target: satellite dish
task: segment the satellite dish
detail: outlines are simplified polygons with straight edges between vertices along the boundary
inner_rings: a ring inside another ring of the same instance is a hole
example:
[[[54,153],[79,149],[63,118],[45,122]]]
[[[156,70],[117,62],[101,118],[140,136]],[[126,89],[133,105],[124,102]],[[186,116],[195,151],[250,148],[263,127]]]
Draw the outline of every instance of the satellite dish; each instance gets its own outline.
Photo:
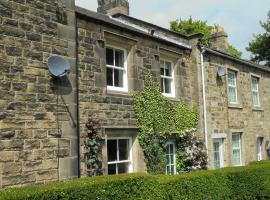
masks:
[[[225,73],[225,69],[223,67],[219,66],[217,71],[217,75],[220,77],[227,75]]]
[[[50,72],[54,77],[59,77],[59,78],[67,75],[67,74],[70,70],[70,65],[68,61],[64,58],[60,56],[50,56],[48,59],[47,65]]]

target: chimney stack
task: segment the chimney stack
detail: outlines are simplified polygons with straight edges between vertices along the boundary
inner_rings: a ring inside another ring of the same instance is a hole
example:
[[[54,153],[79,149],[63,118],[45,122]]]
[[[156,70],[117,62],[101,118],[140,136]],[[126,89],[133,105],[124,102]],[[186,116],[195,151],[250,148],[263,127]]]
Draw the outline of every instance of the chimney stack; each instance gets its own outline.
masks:
[[[228,43],[228,36],[226,32],[225,32],[223,27],[219,26],[213,30],[212,34],[209,39],[209,44],[210,48],[221,51],[227,53],[228,53],[229,44]]]
[[[129,4],[128,0],[98,0],[98,7],[97,11],[104,14],[110,15],[112,16],[116,14],[120,14],[129,15]]]

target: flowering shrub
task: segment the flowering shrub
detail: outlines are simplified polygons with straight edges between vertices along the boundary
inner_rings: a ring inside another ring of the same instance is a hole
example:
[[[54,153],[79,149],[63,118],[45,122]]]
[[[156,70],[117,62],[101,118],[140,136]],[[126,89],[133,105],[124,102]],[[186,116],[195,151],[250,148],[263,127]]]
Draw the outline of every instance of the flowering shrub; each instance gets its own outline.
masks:
[[[177,164],[177,170],[178,172],[185,171],[192,171],[196,170],[207,169],[207,154],[206,152],[204,143],[196,137],[196,129],[190,129],[180,134],[176,144],[177,152],[177,162],[180,161],[180,164]]]

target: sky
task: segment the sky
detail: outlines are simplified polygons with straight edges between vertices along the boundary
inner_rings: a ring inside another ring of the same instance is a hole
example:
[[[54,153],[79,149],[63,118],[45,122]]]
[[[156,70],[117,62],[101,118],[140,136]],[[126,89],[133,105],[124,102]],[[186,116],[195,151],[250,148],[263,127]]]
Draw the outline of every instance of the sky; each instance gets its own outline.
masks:
[[[264,32],[258,21],[266,21],[267,17],[267,11],[270,10],[270,0],[129,0],[130,6],[130,16],[164,27],[169,29],[170,21],[177,19],[186,19],[190,17],[197,20],[206,20],[211,25],[218,24],[224,27],[229,36],[229,42],[239,50],[243,52],[242,58],[249,59],[251,54],[244,49],[249,45],[247,44],[255,38],[252,36]],[[75,0],[77,6],[83,7],[90,10],[96,11],[97,7],[97,0]]]

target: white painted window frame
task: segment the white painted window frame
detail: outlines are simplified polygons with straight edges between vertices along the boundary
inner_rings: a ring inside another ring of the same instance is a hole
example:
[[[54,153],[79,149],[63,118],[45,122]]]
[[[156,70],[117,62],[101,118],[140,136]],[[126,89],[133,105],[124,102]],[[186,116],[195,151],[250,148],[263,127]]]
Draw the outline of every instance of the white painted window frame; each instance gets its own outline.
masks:
[[[166,174],[168,174],[167,167],[169,166],[173,166],[173,174],[174,176],[177,172],[176,171],[176,155],[175,142],[171,141],[169,141],[166,143],[167,147],[165,147],[168,148],[169,145],[173,145],[173,157],[173,162],[171,162],[171,156],[172,154],[168,154],[167,151],[167,149],[166,150],[166,157],[169,156],[169,163],[166,163]]]
[[[253,106],[258,107],[260,107],[260,103],[259,88],[259,78],[257,77],[253,77],[251,78],[251,82],[252,96]],[[257,98],[258,104],[255,104],[254,99],[254,93],[258,94],[257,95]],[[254,87],[256,87],[254,90],[253,80],[257,81],[256,82],[256,86]]]
[[[113,57],[114,63],[114,65],[107,65],[107,61],[106,64],[106,68],[110,68],[119,70],[123,71],[123,87],[121,87],[111,86],[107,85],[107,90],[114,91],[124,92],[128,92],[128,78],[127,61],[127,50],[123,48],[110,45],[106,45],[106,49],[109,48],[113,49],[114,55],[114,59]],[[124,52],[124,67],[121,67],[115,66],[115,50],[120,50]],[[113,76],[113,83],[114,81],[114,74]],[[106,74],[106,78],[107,80],[107,76]]]
[[[163,95],[167,97],[175,97],[175,85],[174,70],[174,64],[171,60],[161,59],[160,60],[160,69],[161,67],[161,62],[164,62],[165,65],[166,62],[170,63],[171,67],[171,76],[160,75],[160,77],[164,79],[168,79],[171,80],[171,86],[170,84],[171,89],[171,93],[168,93],[162,92]],[[165,88],[165,81],[164,81],[160,84],[163,84],[163,88]]]
[[[233,147],[233,144],[232,147],[232,165],[235,166],[242,166],[242,150],[241,146],[242,140],[241,142],[242,138],[241,133],[235,132],[236,133],[232,133],[232,144],[233,142],[233,137],[234,135],[238,135],[239,139],[238,142],[238,146],[240,147]],[[233,151],[235,150],[239,150],[240,158],[239,157],[240,161],[240,164],[237,165],[233,163]]]
[[[132,153],[132,137],[109,137],[108,136],[107,141],[110,140],[116,140],[117,142],[117,159],[118,160],[114,161],[107,162],[107,165],[114,164],[116,164],[116,174],[118,174],[118,168],[117,164],[126,163],[128,163],[129,164],[128,169],[128,173],[132,173],[133,172],[133,168]],[[120,162],[119,157],[119,140],[120,140],[123,139],[128,140],[129,147],[128,151],[129,149],[129,159],[127,160],[121,160]]]
[[[237,72],[236,72],[232,70],[228,70],[228,100],[230,104],[238,104],[238,98],[237,83]],[[234,89],[235,93],[235,102],[231,101],[230,96],[230,91],[229,93],[230,88],[233,89]],[[229,74],[233,74],[234,76],[234,82],[232,85],[229,81]]]
[[[223,150],[223,145],[224,139],[222,138],[215,138],[213,141],[213,146],[215,142],[216,143],[220,144],[219,145],[219,149],[218,150],[220,161],[219,159],[220,163],[220,167],[218,168],[222,168],[224,167],[224,163]],[[213,167],[217,169],[214,163],[213,162]],[[215,150],[213,150],[213,151],[215,155]]]

